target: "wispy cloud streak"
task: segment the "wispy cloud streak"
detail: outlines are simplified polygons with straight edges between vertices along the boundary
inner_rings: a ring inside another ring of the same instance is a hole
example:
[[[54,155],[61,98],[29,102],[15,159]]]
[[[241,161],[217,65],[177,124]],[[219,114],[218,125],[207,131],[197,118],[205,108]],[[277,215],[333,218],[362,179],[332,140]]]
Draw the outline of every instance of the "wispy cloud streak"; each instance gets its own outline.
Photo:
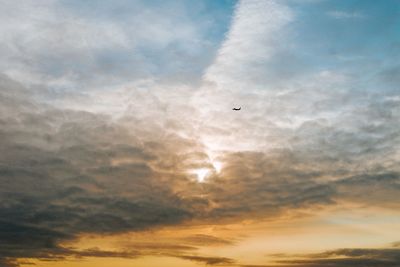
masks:
[[[231,89],[248,90],[248,87],[255,87],[254,81],[262,80],[262,75],[260,71],[273,54],[280,41],[283,34],[282,28],[292,20],[293,15],[289,8],[274,0],[242,0],[238,2],[232,21],[231,27],[222,46],[219,51],[214,63],[209,67],[204,76],[205,80],[216,83],[218,87],[225,89]]]

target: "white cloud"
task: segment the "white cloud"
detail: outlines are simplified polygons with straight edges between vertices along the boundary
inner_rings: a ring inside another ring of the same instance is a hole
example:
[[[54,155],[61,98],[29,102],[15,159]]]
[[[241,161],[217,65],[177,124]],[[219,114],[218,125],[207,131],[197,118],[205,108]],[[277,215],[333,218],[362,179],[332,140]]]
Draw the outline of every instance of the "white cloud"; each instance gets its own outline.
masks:
[[[31,1],[2,1],[2,6],[0,18],[0,39],[3,44],[0,48],[1,63],[0,70],[5,73],[23,83],[29,85],[37,83],[45,83],[50,85],[67,84],[73,74],[71,72],[83,59],[91,63],[93,54],[99,50],[127,47],[129,43],[126,33],[114,23],[91,21],[70,13],[60,8],[55,1],[43,1],[39,3]]]
[[[289,8],[273,0],[243,0],[238,3],[229,33],[228,33],[225,41],[220,49],[213,65],[210,66],[204,76],[205,80],[216,83],[219,87],[227,89],[227,88],[245,90],[246,87],[255,85],[260,74],[260,66],[270,59],[280,45],[283,33],[283,27],[292,20],[293,15]]]
[[[202,59],[207,57],[202,54],[209,49],[209,44],[202,39],[204,29],[213,25],[207,22],[197,23],[188,16],[185,7],[171,3],[168,9],[160,10],[152,6],[139,1],[130,3],[126,8],[132,8],[131,16],[114,16],[108,8],[102,9],[102,5],[108,5],[101,2],[93,6],[103,14],[93,14],[87,11],[81,11],[79,6],[65,6],[61,1],[46,0],[39,3],[35,1],[0,1],[1,7],[0,14],[0,71],[28,86],[37,85],[63,90],[111,87],[117,84],[129,83],[136,79],[142,79],[163,72],[167,72],[174,68],[179,69],[188,61],[185,57],[200,61],[200,53]]]

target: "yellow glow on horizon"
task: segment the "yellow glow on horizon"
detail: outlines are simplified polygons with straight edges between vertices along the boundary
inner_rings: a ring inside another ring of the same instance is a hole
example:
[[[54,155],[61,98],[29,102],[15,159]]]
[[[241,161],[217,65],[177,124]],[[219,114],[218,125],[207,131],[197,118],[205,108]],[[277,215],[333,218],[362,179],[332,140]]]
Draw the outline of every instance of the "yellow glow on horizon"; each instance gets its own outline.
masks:
[[[136,258],[120,258],[92,257],[78,258],[70,257],[64,260],[56,261],[44,261],[29,259],[21,259],[21,267],[28,267],[29,263],[34,263],[39,267],[70,267],[115,266],[119,267],[132,266],[142,267],[163,266],[191,267],[204,266],[204,263],[179,258],[179,255],[195,255],[207,257],[224,257],[233,259],[241,264],[257,265],[262,264],[273,264],[277,258],[272,254],[283,254],[316,253],[339,248],[365,248],[382,247],[400,238],[392,234],[400,232],[399,219],[399,213],[393,213],[392,211],[369,208],[360,210],[338,210],[332,209],[322,210],[312,216],[301,217],[285,216],[271,220],[253,220],[227,221],[223,224],[186,224],[164,227],[150,231],[124,233],[112,235],[82,235],[78,240],[72,240],[61,245],[67,247],[74,247],[80,250],[95,248],[106,251],[124,251],[128,248],[140,251],[143,255]],[[230,241],[232,243],[193,243],[193,237],[203,237],[208,236]],[[196,248],[182,251],[174,245],[180,244]]]
[[[118,267],[126,267],[130,266],[141,267],[151,267],[155,266],[176,267],[176,266],[183,267],[194,267],[203,266],[198,263],[191,261],[181,259],[172,257],[154,256],[148,256],[142,257],[129,259],[119,258],[106,258],[108,257],[99,258],[91,257],[83,259],[79,259],[73,258],[57,261],[44,261],[28,259],[23,259],[19,262],[21,267],[28,267],[33,265],[37,267],[103,267],[113,266]]]

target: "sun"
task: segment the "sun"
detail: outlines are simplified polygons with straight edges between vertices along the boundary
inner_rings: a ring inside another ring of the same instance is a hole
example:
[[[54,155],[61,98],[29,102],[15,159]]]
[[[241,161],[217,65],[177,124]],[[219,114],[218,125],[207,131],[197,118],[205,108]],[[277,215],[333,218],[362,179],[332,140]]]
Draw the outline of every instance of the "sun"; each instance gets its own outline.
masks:
[[[194,168],[189,170],[190,173],[195,175],[198,183],[202,183],[207,182],[208,179],[213,177],[216,175],[220,175],[223,168],[223,164],[219,157],[217,153],[212,151],[213,150],[206,150],[205,152],[207,156],[207,159],[203,161],[197,166],[199,168]]]
[[[221,172],[222,168],[222,163],[217,161],[213,161],[211,162],[216,172],[217,173],[219,174]]]
[[[197,176],[197,181],[201,183],[205,181],[206,176],[209,174],[210,170],[206,168],[200,168],[202,169],[197,169],[193,171]]]
[[[201,168],[193,170],[192,173],[194,173],[197,177],[197,181],[200,183],[206,182],[205,181],[207,177],[208,176],[213,173],[219,174],[221,171],[222,167],[222,163],[218,162],[212,162],[212,164],[213,168]]]

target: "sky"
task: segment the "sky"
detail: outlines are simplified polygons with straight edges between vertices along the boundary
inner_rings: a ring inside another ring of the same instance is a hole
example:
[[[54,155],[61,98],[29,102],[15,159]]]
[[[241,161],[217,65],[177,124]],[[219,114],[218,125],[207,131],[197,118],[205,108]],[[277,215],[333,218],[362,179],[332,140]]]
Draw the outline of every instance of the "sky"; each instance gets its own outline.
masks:
[[[396,0],[111,0],[0,0],[0,267],[88,267],[92,266],[141,267],[165,266],[182,267],[210,266],[261,267],[395,267],[400,265],[400,3]]]

